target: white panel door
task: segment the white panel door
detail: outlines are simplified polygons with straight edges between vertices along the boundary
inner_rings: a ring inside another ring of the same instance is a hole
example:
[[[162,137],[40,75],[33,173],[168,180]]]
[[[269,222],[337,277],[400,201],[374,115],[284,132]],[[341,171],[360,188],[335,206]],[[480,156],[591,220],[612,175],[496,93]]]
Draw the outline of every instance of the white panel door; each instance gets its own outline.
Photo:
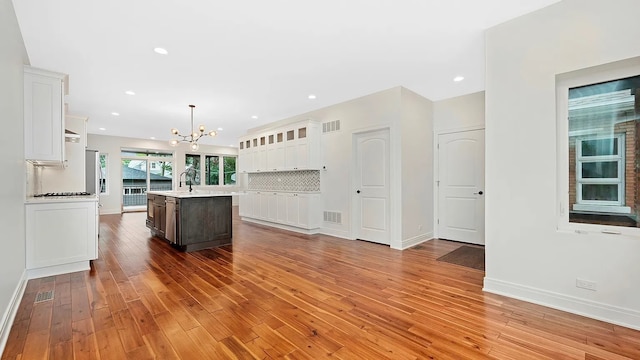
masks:
[[[356,159],[354,179],[356,203],[354,211],[355,223],[355,238],[390,245],[390,214],[389,210],[390,204],[389,200],[390,188],[389,181],[390,177],[389,156],[389,131],[385,129],[356,135],[354,139]]]
[[[439,147],[438,151],[439,169],[438,204],[438,237],[440,238],[484,245],[484,130],[469,131],[439,135]]]

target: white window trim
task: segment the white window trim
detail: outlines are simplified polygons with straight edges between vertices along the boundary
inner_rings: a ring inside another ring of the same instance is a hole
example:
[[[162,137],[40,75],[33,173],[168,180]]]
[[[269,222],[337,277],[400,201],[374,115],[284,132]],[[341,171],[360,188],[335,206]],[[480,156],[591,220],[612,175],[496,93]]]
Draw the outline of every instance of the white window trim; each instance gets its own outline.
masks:
[[[612,135],[606,135],[576,138],[575,142],[576,164],[575,175],[576,173],[576,200],[578,205],[597,205],[603,208],[607,208],[603,206],[616,206],[620,207],[624,205],[625,201],[625,145],[625,134],[614,134]],[[596,156],[592,156],[586,157],[582,156],[582,141],[597,140],[599,139],[618,139],[618,155]],[[582,200],[582,186],[586,184],[609,184],[618,186],[618,201]],[[618,173],[616,178],[582,178],[582,171],[581,166],[583,163],[596,162],[604,162],[607,161],[614,161],[618,163]]]
[[[109,194],[109,155],[106,153],[100,153],[100,156],[99,161],[101,161],[101,158],[104,157],[105,166],[104,169],[104,174],[101,175],[100,181],[104,181],[105,187],[105,191],[98,194],[101,196],[108,196]],[[100,163],[100,171],[102,174],[102,168]],[[99,186],[103,185],[100,182]]]
[[[200,156],[200,182],[199,187],[211,188],[226,187],[234,187],[238,186],[238,182],[237,178],[238,174],[238,155],[234,154],[201,153],[185,153],[185,163],[186,161],[186,155]],[[206,182],[207,181],[206,164],[207,157],[211,157],[212,156],[218,157],[218,165],[219,181],[218,185],[207,185]],[[224,158],[229,158],[232,157],[236,159],[236,184],[224,184]]]
[[[640,228],[627,227],[608,225],[569,222],[569,160],[568,97],[569,89],[571,88],[640,75],[640,57],[628,59],[593,67],[556,75],[556,151],[557,157],[556,161],[557,179],[557,230],[561,232],[579,233],[580,234],[597,233],[603,236],[628,236],[634,238],[640,238]]]

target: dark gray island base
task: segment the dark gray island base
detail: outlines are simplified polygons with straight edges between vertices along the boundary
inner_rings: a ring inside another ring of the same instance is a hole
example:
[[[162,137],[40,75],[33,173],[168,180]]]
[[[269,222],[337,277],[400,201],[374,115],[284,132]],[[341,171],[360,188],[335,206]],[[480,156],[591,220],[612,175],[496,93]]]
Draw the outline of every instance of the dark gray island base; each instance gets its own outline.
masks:
[[[146,225],[154,236],[167,241],[178,249],[187,252],[232,244],[232,198],[230,194],[210,193],[187,193],[168,191],[157,191],[147,193],[147,216]]]

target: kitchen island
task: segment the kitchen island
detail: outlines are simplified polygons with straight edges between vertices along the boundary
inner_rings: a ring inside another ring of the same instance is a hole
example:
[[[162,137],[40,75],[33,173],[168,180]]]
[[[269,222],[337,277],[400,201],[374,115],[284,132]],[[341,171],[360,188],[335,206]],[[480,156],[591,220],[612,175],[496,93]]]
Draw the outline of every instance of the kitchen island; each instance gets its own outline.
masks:
[[[186,252],[232,244],[232,192],[222,192],[195,190],[193,192],[181,191],[151,191],[147,193],[147,216],[146,225],[154,236],[167,241],[175,247]]]

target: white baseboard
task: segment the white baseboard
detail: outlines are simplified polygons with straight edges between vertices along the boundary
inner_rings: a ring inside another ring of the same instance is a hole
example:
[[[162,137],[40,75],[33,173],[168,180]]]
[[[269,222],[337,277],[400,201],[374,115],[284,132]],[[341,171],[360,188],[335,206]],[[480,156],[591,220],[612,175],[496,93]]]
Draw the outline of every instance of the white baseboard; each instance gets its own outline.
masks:
[[[427,241],[433,239],[433,232],[429,232],[429,233],[422,234],[411,238],[405,239],[402,240],[402,244],[400,249],[398,250],[404,250],[406,249]]]
[[[295,227],[277,223],[270,222],[252,218],[245,217],[241,217],[242,220],[245,221],[258,224],[272,227],[285,230],[301,233],[309,235],[315,234],[319,233],[319,228],[313,229],[307,229]]]
[[[347,231],[334,229],[325,227],[320,229],[320,233],[326,235],[344,239],[350,240],[354,240],[356,239],[352,238],[350,232]]]
[[[606,304],[530,287],[485,277],[483,291],[501,295],[545,306],[575,314],[603,321],[633,329],[640,330],[640,312],[634,310],[613,306]]]
[[[122,212],[120,208],[115,209],[111,209],[101,208],[100,211],[100,215],[108,215],[117,214],[121,214]]]
[[[20,304],[26,288],[27,281],[27,276],[26,271],[24,271],[12,296],[8,307],[4,313],[1,320],[0,335],[0,353],[1,355],[4,351],[10,332],[12,326]]]
[[[77,262],[66,264],[33,269],[27,269],[27,278],[32,279],[63,274],[81,271],[90,270],[90,265],[89,261],[81,261]]]

